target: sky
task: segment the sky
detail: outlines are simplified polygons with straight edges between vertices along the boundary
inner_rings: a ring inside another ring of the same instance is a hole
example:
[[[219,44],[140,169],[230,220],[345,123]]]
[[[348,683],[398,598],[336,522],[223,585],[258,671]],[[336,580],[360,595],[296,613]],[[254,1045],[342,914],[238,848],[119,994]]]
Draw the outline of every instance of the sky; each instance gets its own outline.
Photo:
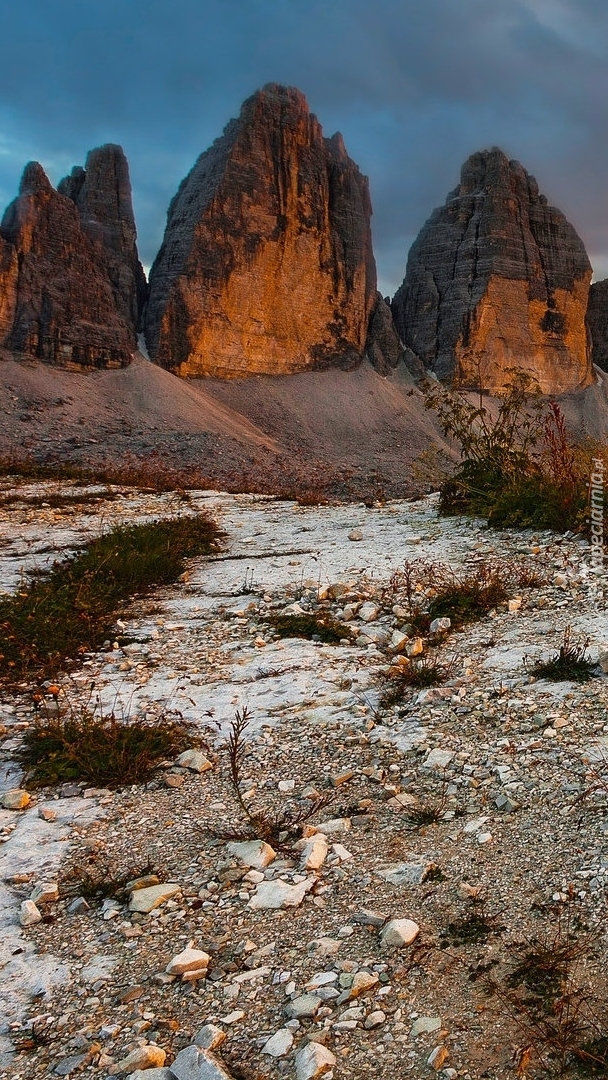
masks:
[[[403,279],[409,247],[430,213],[457,184],[462,163],[474,151],[497,145],[536,176],[543,194],[564,212],[584,240],[597,279],[608,277],[608,8],[606,0],[359,0],[52,0],[23,0],[5,7],[2,19],[2,63],[0,67],[0,207],[14,199],[25,162],[39,159],[54,184],[76,164],[83,164],[88,150],[104,142],[120,142],[129,159],[141,259],[149,267],[161,243],[170,199],[200,153],[213,142],[249,95],[269,81],[295,86],[303,91],[327,136],[341,130],[349,153],[369,179],[373,208],[374,246],[381,292],[392,295]]]

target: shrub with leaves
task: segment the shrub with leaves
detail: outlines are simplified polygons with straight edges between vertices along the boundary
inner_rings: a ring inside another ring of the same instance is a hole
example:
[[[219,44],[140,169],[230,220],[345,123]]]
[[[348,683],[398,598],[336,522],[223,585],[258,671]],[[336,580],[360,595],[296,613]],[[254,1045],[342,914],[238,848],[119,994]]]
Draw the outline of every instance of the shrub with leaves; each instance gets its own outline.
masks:
[[[55,563],[48,575],[34,578],[14,596],[0,598],[0,676],[20,679],[33,673],[51,675],[67,658],[75,659],[87,651],[98,649],[111,634],[117,616],[126,601],[159,585],[175,581],[184,570],[186,559],[213,551],[220,534],[214,523],[204,515],[193,515],[135,525],[119,526],[95,540],[71,559]]]
[[[561,531],[584,528],[588,501],[589,456],[578,453],[570,440],[562,411],[556,402],[541,400],[537,386],[526,372],[514,370],[510,384],[494,410],[484,403],[483,391],[479,391],[477,404],[464,394],[434,386],[427,392],[426,407],[435,411],[444,434],[455,440],[461,450],[461,462],[453,475],[441,485],[440,512],[449,515],[464,513],[486,517],[490,525],[540,528]]]

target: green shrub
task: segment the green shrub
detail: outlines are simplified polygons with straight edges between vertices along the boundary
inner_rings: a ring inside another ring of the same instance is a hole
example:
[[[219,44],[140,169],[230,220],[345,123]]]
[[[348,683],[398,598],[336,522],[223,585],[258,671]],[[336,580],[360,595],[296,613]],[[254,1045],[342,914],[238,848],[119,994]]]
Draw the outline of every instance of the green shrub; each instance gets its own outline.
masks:
[[[212,521],[202,514],[134,525],[120,526],[103,535],[67,561],[56,563],[47,575],[34,579],[14,596],[0,598],[0,675],[17,679],[33,674],[52,674],[67,658],[74,659],[88,651],[98,649],[112,632],[117,614],[126,601],[155,587],[176,580],[184,570],[186,559],[211,552],[219,537],[218,529]]]
[[[289,614],[285,615],[271,615],[264,620],[275,632],[281,638],[291,638],[295,637],[319,641],[325,644],[339,645],[342,640],[353,640],[353,631],[346,625],[330,617],[311,614]]]
[[[186,729],[176,717],[149,722],[139,718],[122,720],[113,715],[99,716],[85,707],[66,714],[41,718],[25,731],[20,754],[20,761],[27,773],[29,786],[51,785],[69,781],[83,781],[91,785],[111,787],[143,783],[149,780],[160,761],[173,758],[189,745]]]

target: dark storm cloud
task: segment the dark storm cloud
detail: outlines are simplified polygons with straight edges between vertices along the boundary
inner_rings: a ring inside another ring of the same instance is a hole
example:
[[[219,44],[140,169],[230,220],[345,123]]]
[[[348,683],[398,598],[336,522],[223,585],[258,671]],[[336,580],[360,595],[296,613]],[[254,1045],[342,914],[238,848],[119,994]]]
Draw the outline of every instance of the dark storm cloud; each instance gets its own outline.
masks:
[[[3,63],[0,69],[0,197],[5,203],[13,197],[24,162],[33,155],[43,161],[55,181],[99,141],[121,141],[130,160],[142,255],[149,264],[160,242],[169,199],[198,154],[209,145],[256,87],[273,80],[301,87],[328,134],[341,129],[351,155],[369,176],[374,207],[374,233],[381,288],[392,291],[403,275],[408,247],[428,214],[457,182],[461,163],[474,150],[497,143],[537,175],[542,190],[566,212],[583,237],[599,274],[608,274],[608,222],[604,194],[608,181],[608,146],[605,136],[608,107],[608,11],[595,0],[379,0],[373,8],[367,0],[137,0],[53,0],[26,0],[3,15]]]

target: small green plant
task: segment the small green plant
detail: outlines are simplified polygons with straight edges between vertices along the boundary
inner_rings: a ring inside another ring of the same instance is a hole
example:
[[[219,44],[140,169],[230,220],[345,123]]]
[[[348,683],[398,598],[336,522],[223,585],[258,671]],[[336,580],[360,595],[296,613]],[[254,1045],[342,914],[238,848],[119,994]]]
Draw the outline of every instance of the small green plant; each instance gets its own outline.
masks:
[[[227,748],[231,783],[238,806],[245,820],[244,827],[215,834],[231,840],[260,839],[278,848],[287,848],[297,839],[302,825],[315,814],[333,801],[333,793],[329,793],[304,800],[300,806],[290,802],[278,810],[270,807],[253,807],[243,797],[241,776],[242,766],[247,754],[246,734],[252,720],[246,707],[236,711],[227,739]]]
[[[449,567],[437,569],[431,582],[434,592],[428,610],[431,619],[448,616],[456,627],[481,618],[499,604],[507,599],[509,588],[505,570],[489,562],[479,562],[472,571],[458,573]]]
[[[424,657],[418,660],[414,659],[410,663],[400,665],[398,669],[389,669],[386,685],[380,697],[380,706],[386,708],[401,703],[410,689],[422,689],[435,686],[445,682],[451,675],[454,667],[455,659],[445,663],[431,657]]]
[[[486,988],[511,1015],[524,1035],[525,1045],[518,1054],[517,1075],[525,1078],[530,1068],[540,1069],[544,1075],[563,1077],[607,1076],[608,1072],[608,1041],[606,1018],[601,1013],[587,979],[580,985],[577,979],[577,967],[583,961],[587,967],[592,955],[592,943],[587,935],[579,936],[574,888],[570,887],[566,903],[558,908],[558,917],[555,925],[545,936],[525,942],[504,982],[492,977],[486,981]]]
[[[61,890],[71,896],[79,896],[90,902],[98,902],[107,897],[125,898],[129,890],[127,886],[138,878],[150,877],[150,884],[157,878],[154,864],[149,858],[144,865],[136,866],[118,867],[109,860],[92,851],[88,856],[84,865],[80,862],[66,872],[61,880]]]
[[[352,630],[345,624],[325,615],[305,614],[288,614],[286,615],[270,615],[264,620],[275,632],[279,638],[291,638],[296,637],[321,642],[325,644],[338,645],[344,640],[352,641],[354,637]]]
[[[586,655],[590,639],[579,641],[573,640],[571,627],[567,626],[564,631],[562,643],[557,653],[549,659],[544,661],[531,662],[524,656],[524,663],[528,672],[535,677],[552,681],[570,681],[583,682],[593,678],[597,664]]]
[[[87,651],[98,649],[112,633],[116,617],[126,602],[136,595],[141,595],[158,585],[176,580],[184,570],[186,559],[213,552],[220,535],[214,523],[204,515],[193,515],[136,525],[120,526],[99,537],[72,558],[55,564],[47,575],[34,578],[14,596],[0,598],[0,676],[17,680],[35,674],[53,675],[67,658],[74,660]]]
[[[167,714],[154,722],[139,718],[119,719],[112,713],[104,715],[85,705],[76,708],[68,707],[55,715],[50,713],[38,718],[24,733],[19,758],[31,786],[51,785],[69,781],[83,781],[89,785],[113,787],[146,783],[153,775],[160,761],[173,758],[188,746],[190,741],[179,713]]]
[[[511,382],[494,410],[484,404],[484,394],[480,388],[477,405],[461,393],[434,386],[427,391],[426,406],[435,411],[444,434],[455,440],[461,450],[461,462],[452,476],[443,482],[440,491],[440,512],[447,515],[464,513],[486,517],[489,524],[498,527],[533,527],[563,531],[583,528],[588,502],[587,480],[590,470],[570,441],[562,411],[556,402],[543,402],[533,379],[523,371],[513,370]]]

